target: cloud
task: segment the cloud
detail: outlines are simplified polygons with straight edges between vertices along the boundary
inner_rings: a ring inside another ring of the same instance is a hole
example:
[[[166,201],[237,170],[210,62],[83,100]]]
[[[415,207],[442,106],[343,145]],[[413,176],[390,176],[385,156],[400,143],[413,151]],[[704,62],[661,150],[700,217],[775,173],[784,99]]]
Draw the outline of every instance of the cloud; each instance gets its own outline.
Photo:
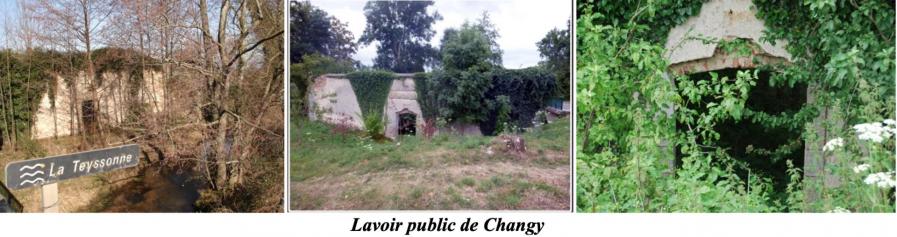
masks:
[[[473,21],[481,17],[483,11],[488,11],[492,20],[499,32],[500,37],[498,43],[504,52],[503,63],[506,68],[522,68],[536,65],[540,60],[536,42],[542,39],[547,32],[554,28],[565,29],[572,13],[572,1],[518,0],[510,0],[476,1],[462,0],[460,1],[437,1],[433,8],[443,16],[443,20],[435,23],[434,28],[437,32],[436,36],[431,40],[431,44],[437,47],[445,29],[450,28],[457,28],[467,20]],[[312,4],[349,25],[349,29],[357,39],[363,32],[366,24],[363,9],[365,1],[355,0],[331,0],[329,1],[311,1]],[[357,53],[352,57],[366,65],[372,65],[376,54],[376,44],[365,46],[360,46]]]

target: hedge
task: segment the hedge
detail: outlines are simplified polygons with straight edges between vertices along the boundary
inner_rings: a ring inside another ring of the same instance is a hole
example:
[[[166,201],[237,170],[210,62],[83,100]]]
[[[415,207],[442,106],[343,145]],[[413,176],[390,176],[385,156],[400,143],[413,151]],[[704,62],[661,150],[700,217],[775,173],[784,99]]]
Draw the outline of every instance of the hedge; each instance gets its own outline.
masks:
[[[532,121],[537,111],[545,107],[548,100],[554,95],[557,85],[554,74],[550,71],[542,67],[536,66],[523,69],[496,69],[489,72],[488,75],[492,82],[490,89],[486,92],[484,100],[494,101],[500,96],[506,96],[510,98],[511,106],[510,122],[520,128],[533,126]],[[484,134],[493,134],[495,129],[498,114],[498,110],[497,106],[491,106],[487,119],[480,124],[481,129]],[[496,105],[493,101],[491,104]]]

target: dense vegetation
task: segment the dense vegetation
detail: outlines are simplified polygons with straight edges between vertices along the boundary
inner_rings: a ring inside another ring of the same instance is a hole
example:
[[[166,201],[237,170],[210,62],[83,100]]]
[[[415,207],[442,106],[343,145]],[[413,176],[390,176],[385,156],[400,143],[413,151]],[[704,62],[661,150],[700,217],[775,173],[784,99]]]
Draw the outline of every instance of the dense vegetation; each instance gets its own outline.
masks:
[[[375,116],[382,117],[387,98],[392,84],[395,77],[392,72],[384,71],[372,71],[359,71],[350,73],[346,75],[351,84],[361,110],[364,116]]]
[[[593,212],[845,212],[894,212],[894,106],[894,2],[825,0],[805,1],[754,1],[758,17],[766,23],[765,41],[785,40],[792,58],[789,64],[764,65],[752,70],[733,70],[685,75],[668,74],[664,44],[669,30],[697,13],[704,1],[579,1],[577,12],[577,105],[578,111],[577,190],[578,210]],[[703,38],[704,43],[717,43],[720,50],[749,57],[757,44],[751,41]],[[814,99],[803,101],[803,93],[811,93]],[[785,94],[763,94],[775,90]]]
[[[302,34],[301,38],[312,42],[302,42],[296,45],[323,45],[319,47],[305,47],[301,49],[304,56],[291,66],[291,100],[292,116],[296,118],[306,114],[305,95],[314,78],[326,73],[346,73],[359,70],[348,74],[359,102],[363,117],[371,113],[381,113],[389,88],[387,77],[393,78],[388,72],[415,72],[414,80],[423,115],[431,124],[466,123],[479,124],[485,134],[494,134],[499,122],[498,110],[508,110],[508,122],[516,128],[532,127],[532,119],[537,111],[545,107],[549,98],[566,97],[569,86],[569,30],[555,29],[547,33],[541,41],[535,43],[544,61],[538,66],[517,70],[504,69],[502,65],[502,50],[497,41],[499,35],[487,12],[472,21],[468,21],[456,28],[445,29],[439,49],[431,47],[428,42],[435,34],[431,26],[442,17],[436,12],[427,12],[434,2],[370,1],[365,6],[365,15],[368,22],[364,33],[358,41],[363,44],[379,43],[378,54],[373,66],[374,70],[368,70],[352,60],[343,58],[344,51],[325,50],[327,45],[354,52],[354,46],[341,40],[352,35],[343,31],[339,21],[306,2],[294,2],[290,6],[295,10],[303,13],[291,14],[291,27],[297,29],[330,29],[328,34]],[[390,22],[401,22],[412,29],[407,33]],[[318,17],[335,23],[328,25],[312,20],[302,20]],[[502,96],[507,97],[507,103],[502,103],[497,99]],[[432,71],[424,73],[424,69],[429,66]],[[374,118],[364,120],[374,122]]]

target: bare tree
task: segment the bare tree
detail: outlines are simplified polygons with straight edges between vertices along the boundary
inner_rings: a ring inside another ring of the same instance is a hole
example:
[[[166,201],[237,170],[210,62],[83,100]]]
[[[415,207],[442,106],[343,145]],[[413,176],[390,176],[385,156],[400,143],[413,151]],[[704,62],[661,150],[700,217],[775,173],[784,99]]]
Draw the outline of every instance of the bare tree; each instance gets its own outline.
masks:
[[[85,113],[84,109],[94,109],[93,114],[99,114],[97,87],[94,62],[92,54],[95,47],[103,36],[108,26],[107,20],[117,8],[119,1],[109,0],[75,0],[69,1],[35,0],[26,5],[32,14],[33,19],[41,24],[42,28],[39,40],[53,48],[75,52],[82,51],[84,63],[84,82],[88,93],[86,103],[82,105],[77,114],[80,125],[79,129],[88,129],[98,133],[103,131],[99,123],[85,124],[84,117]],[[72,95],[72,102],[79,102],[78,89],[74,89]],[[103,140],[103,135],[91,136]],[[73,85],[77,85],[82,82],[74,82]],[[91,141],[95,144],[103,141]]]

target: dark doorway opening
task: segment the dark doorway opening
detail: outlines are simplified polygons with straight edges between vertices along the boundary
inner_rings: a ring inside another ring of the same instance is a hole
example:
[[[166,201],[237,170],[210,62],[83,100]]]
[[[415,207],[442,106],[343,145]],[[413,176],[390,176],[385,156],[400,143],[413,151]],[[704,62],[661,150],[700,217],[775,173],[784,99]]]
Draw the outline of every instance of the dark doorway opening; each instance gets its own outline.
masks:
[[[84,100],[81,105],[82,117],[83,124],[88,134],[96,134],[96,130],[98,129],[97,105],[95,100]]]
[[[746,166],[736,168],[736,175],[747,181],[748,175],[769,178],[773,183],[773,187],[777,193],[783,193],[790,180],[788,175],[786,162],[790,160],[795,167],[802,168],[804,161],[804,143],[801,137],[802,126],[793,126],[788,123],[772,125],[762,122],[754,116],[773,116],[793,119],[793,115],[801,109],[806,102],[806,85],[800,84],[792,86],[778,84],[773,87],[770,83],[771,72],[766,71],[760,71],[755,85],[751,90],[746,101],[744,116],[741,120],[729,119],[720,122],[715,125],[714,130],[719,134],[719,138],[712,146],[726,149],[728,155]],[[720,103],[719,99],[711,98],[706,98],[698,104],[689,104],[688,107],[702,113],[707,113],[706,105],[711,102]],[[719,78],[726,77],[734,79],[740,69],[724,69],[715,71]],[[710,80],[711,76],[709,72],[690,74],[689,80],[697,81],[704,80]],[[685,124],[677,123],[677,130],[685,132],[688,128]],[[677,167],[681,164],[682,155],[677,148]],[[747,110],[755,112],[755,115],[748,115]],[[790,124],[803,124],[802,121]]]
[[[413,113],[406,109],[398,112],[398,135],[409,135],[413,136],[416,135],[416,119],[417,115]]]

